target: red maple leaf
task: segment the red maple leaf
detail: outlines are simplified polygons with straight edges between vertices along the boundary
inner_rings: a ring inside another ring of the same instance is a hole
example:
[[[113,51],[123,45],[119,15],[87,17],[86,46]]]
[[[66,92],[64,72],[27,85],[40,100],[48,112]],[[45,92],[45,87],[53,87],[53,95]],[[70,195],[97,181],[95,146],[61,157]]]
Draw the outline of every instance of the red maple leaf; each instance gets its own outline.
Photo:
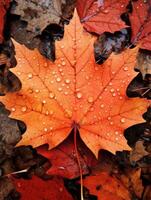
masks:
[[[103,33],[104,32],[112,32],[112,33],[126,27],[125,23],[122,20],[120,16],[125,12],[126,12],[126,7],[129,1],[127,0],[105,0],[104,3],[99,1],[93,0],[77,0],[77,10],[80,17],[80,19],[84,26],[89,32],[93,32],[99,34],[99,35]]]
[[[72,196],[69,194],[64,186],[63,179],[54,177],[50,180],[44,180],[38,177],[34,176],[30,179],[26,179],[28,180],[22,179],[18,179],[12,178],[12,180],[16,187],[16,189],[21,195],[21,200],[28,200],[26,199],[34,200],[38,200],[47,199],[52,200],[50,199],[57,200],[61,199],[64,200],[73,200]]]
[[[3,41],[3,31],[4,27],[5,19],[6,12],[9,6],[10,0],[1,0],[0,3],[0,43],[4,42]]]
[[[70,133],[73,128],[75,133],[79,130],[81,138],[97,157],[99,149],[105,149],[115,153],[117,150],[130,149],[124,136],[124,129],[132,125],[143,121],[142,116],[146,109],[149,103],[147,100],[138,98],[130,99],[126,96],[126,88],[136,73],[133,69],[136,58],[137,48],[125,51],[119,55],[112,54],[110,57],[101,67],[95,63],[93,46],[95,37],[83,31],[83,29],[75,12],[74,18],[66,28],[64,39],[56,43],[56,61],[53,63],[40,55],[37,50],[31,51],[24,47],[16,43],[15,45],[16,51],[16,55],[18,62],[18,66],[11,70],[18,75],[22,83],[22,89],[18,92],[9,94],[0,98],[6,105],[6,107],[12,111],[11,116],[25,122],[27,126],[27,130],[22,139],[18,145],[31,145],[35,147],[48,143],[51,149],[63,141]]]
[[[132,14],[130,14],[130,21],[132,29],[132,43],[137,44],[135,43],[140,43],[141,47],[140,45],[141,48],[151,50],[151,0],[146,1],[146,3],[141,0],[137,0],[139,1],[132,1],[133,9]]]
[[[68,138],[62,143],[55,148],[49,151],[48,149],[47,151],[47,146],[42,146],[38,148],[37,149],[38,152],[49,160],[52,165],[48,171],[47,170],[47,174],[52,175],[59,175],[63,177],[71,179],[76,178],[80,176],[79,171],[79,167],[75,150],[75,146],[74,141],[72,136],[71,134],[69,138]],[[97,164],[97,161],[92,153],[84,144],[78,136],[77,142],[77,146],[79,154],[80,163],[82,170],[82,174],[86,175],[87,174],[89,173],[89,169]]]

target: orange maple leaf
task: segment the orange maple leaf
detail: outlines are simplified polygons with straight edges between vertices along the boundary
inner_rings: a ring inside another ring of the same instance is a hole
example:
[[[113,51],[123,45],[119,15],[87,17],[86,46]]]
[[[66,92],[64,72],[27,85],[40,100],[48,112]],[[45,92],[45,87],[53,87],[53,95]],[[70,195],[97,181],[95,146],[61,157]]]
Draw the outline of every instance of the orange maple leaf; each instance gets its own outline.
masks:
[[[12,70],[19,77],[22,82],[22,87],[21,91],[1,97],[1,99],[12,112],[11,117],[19,119],[25,122],[27,126],[27,130],[22,139],[18,145],[31,145],[35,147],[48,143],[50,148],[55,147],[67,137],[73,128],[78,129],[80,133],[81,138],[97,157],[99,149],[106,149],[114,153],[118,150],[130,149],[123,135],[124,129],[136,123],[142,122],[141,114],[145,111],[148,105],[148,101],[140,98],[130,99],[125,95],[126,88],[130,81],[136,74],[133,70],[137,49],[128,50],[119,55],[112,54],[110,57],[101,67],[95,63],[93,48],[95,37],[83,31],[83,29],[75,12],[74,18],[66,28],[63,40],[56,42],[56,61],[53,63],[40,55],[37,50],[31,51],[15,42],[16,54],[18,62],[18,66]]]

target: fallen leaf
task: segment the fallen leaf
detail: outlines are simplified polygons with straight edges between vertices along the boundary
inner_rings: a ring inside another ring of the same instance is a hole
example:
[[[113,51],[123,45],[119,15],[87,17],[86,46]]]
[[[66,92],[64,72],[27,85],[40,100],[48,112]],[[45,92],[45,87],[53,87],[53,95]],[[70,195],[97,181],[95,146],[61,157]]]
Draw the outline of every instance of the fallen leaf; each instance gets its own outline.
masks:
[[[99,173],[95,173],[83,180],[84,184],[84,186],[88,188],[91,194],[96,195],[98,198],[98,200],[130,200],[130,194],[128,190],[119,179],[118,179],[114,176],[112,176],[105,172],[97,172]]]
[[[9,6],[10,0],[1,0],[0,3],[0,43],[4,42],[3,41],[3,32],[5,21],[6,10],[7,10]]]
[[[1,178],[0,181],[0,199],[2,200],[6,199],[9,194],[13,189],[14,191],[14,187],[11,181],[10,182],[10,178],[9,180],[6,176],[5,178]]]
[[[149,52],[145,52],[142,50],[138,52],[137,58],[137,62],[135,66],[135,69],[139,70],[141,73],[143,77],[144,80],[147,74],[151,74],[151,53]]]
[[[63,180],[60,178],[54,178],[50,180],[43,180],[35,176],[33,176],[32,179],[26,179],[28,180],[22,179],[18,179],[12,178],[13,182],[16,186],[16,190],[21,193],[21,200],[28,200],[26,199],[34,200],[51,199],[56,200],[60,199],[65,200],[73,200],[72,196],[68,193],[64,186]]]
[[[42,146],[38,148],[37,149],[38,153],[42,155],[48,159],[52,165],[47,172],[47,174],[52,175],[59,175],[62,177],[64,177],[70,179],[76,178],[80,176],[79,171],[79,167],[75,150],[75,146],[73,140],[74,142],[72,135],[55,148],[49,151],[47,148],[47,146]],[[89,173],[90,171],[89,169],[97,164],[97,161],[92,153],[84,144],[78,136],[77,142],[77,146],[79,154],[80,162],[82,170],[83,175],[85,175]]]
[[[140,180],[141,174],[141,169],[139,168],[131,169],[133,168],[127,168],[125,174],[122,174],[120,178],[123,183],[127,189],[128,188],[134,195],[134,192],[136,196],[140,198],[141,198],[141,197],[143,193],[144,188],[141,178]]]
[[[81,138],[97,157],[99,149],[105,149],[113,153],[125,149],[129,150],[130,148],[127,144],[127,142],[123,135],[123,130],[132,125],[143,121],[141,116],[147,108],[149,103],[147,100],[138,98],[134,99],[129,99],[125,93],[127,86],[131,80],[136,74],[133,69],[136,58],[137,48],[129,49],[118,55],[112,54],[110,57],[101,67],[95,63],[93,45],[95,37],[83,31],[83,29],[79,21],[76,12],[71,22],[66,28],[64,39],[56,43],[56,55],[58,59],[53,63],[43,57],[36,51],[31,51],[15,42],[16,54],[18,62],[18,66],[12,70],[20,79],[22,83],[22,89],[18,92],[9,94],[0,98],[12,112],[11,117],[24,121],[27,126],[27,130],[22,139],[18,145],[31,145],[35,147],[48,143],[51,149],[63,141],[70,133],[72,129],[79,130]]]
[[[134,148],[130,153],[130,161],[132,162],[136,162],[145,156],[149,154],[145,149],[145,146],[143,145],[144,141],[137,141]]]
[[[101,34],[105,32],[112,32],[112,33],[126,27],[124,20],[123,22],[120,16],[125,12],[126,12],[126,7],[129,1],[127,0],[105,0],[103,4],[98,1],[98,2],[95,0],[77,0],[77,11],[80,17],[80,19],[87,31],[96,33],[100,35]]]
[[[132,31],[132,40],[131,38],[132,43],[140,43],[140,47],[143,49],[146,49],[151,50],[151,27],[151,0],[144,1],[140,0],[136,1],[132,1],[133,10],[131,15],[130,13],[130,20]]]
[[[33,1],[23,0],[16,0],[16,3],[11,10],[11,13],[16,15],[20,15],[22,20],[27,22],[28,23],[27,30],[31,32],[36,32],[34,31],[41,32],[49,25],[52,24],[59,24],[61,19],[62,14],[62,6],[67,2],[63,0],[43,1],[39,2],[37,0]],[[37,26],[34,25],[36,24]]]

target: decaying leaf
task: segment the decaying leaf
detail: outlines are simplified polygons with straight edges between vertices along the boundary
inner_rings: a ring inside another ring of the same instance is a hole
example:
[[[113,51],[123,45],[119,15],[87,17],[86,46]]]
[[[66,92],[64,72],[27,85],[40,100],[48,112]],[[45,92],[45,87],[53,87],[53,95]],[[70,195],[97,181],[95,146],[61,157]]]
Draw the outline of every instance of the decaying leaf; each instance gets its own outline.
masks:
[[[105,32],[112,32],[112,33],[126,27],[125,23],[124,22],[120,17],[125,11],[126,13],[126,7],[129,1],[127,0],[105,0],[104,3],[104,5],[101,1],[91,0],[77,0],[77,10],[80,17],[80,19],[84,26],[89,32],[93,32],[99,34],[99,35]]]
[[[138,52],[137,58],[137,62],[135,68],[136,69],[140,71],[142,74],[144,80],[147,74],[148,75],[150,74],[151,76],[151,55],[150,51],[147,52],[142,50]]]
[[[4,177],[6,178],[1,178],[0,181],[0,199],[3,200],[7,199],[7,196],[15,189],[13,183],[8,179],[10,178]]]
[[[36,31],[40,33],[50,24],[59,24],[62,14],[62,7],[65,3],[66,5],[66,0],[55,0],[51,1],[49,0],[38,2],[40,1],[35,0],[31,1],[25,0],[15,0],[16,4],[11,8],[11,13],[17,15],[21,16],[21,18],[22,20],[27,22],[28,23],[27,28],[28,31],[34,32]]]
[[[131,151],[130,156],[130,161],[132,162],[136,162],[142,158],[143,157],[149,154],[145,149],[145,146],[143,145],[143,141],[137,141],[135,145],[135,149],[134,147],[133,151]]]
[[[126,88],[130,81],[136,74],[133,70],[136,58],[137,48],[126,51],[119,55],[112,54],[108,60],[101,67],[96,64],[93,53],[93,45],[95,37],[84,32],[76,13],[69,26],[67,25],[64,40],[57,42],[56,49],[57,58],[54,64],[44,58],[36,51],[31,51],[20,45],[15,43],[18,66],[12,70],[20,79],[22,83],[22,90],[13,94],[8,94],[4,97],[0,98],[12,112],[11,116],[24,121],[27,126],[27,130],[22,139],[18,145],[32,145],[35,147],[48,143],[50,149],[56,146],[60,143],[68,136],[72,129],[79,130],[81,138],[90,149],[97,156],[99,149],[106,149],[114,153],[124,149],[130,149],[123,135],[124,129],[134,124],[142,121],[141,114],[146,110],[149,103],[147,100],[138,98],[134,99],[129,99],[125,94]]]

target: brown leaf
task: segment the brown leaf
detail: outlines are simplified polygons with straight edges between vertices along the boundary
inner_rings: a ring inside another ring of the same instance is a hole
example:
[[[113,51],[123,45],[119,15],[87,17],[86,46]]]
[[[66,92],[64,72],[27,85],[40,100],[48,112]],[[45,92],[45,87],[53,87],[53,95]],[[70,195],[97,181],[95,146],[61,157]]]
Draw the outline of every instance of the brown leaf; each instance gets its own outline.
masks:
[[[130,162],[136,162],[145,156],[149,154],[145,149],[145,146],[143,145],[144,141],[140,140],[142,141],[137,141],[134,148],[130,153]]]

